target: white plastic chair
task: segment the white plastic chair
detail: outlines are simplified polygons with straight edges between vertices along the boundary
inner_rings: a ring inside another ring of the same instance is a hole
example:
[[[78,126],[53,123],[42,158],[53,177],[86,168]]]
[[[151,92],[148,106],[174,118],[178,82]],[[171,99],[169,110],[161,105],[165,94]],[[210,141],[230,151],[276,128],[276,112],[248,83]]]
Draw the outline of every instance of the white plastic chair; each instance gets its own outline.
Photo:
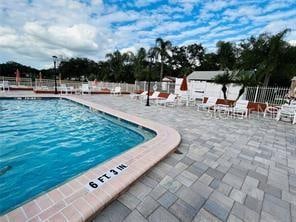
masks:
[[[62,95],[63,93],[64,91],[66,95],[67,93],[68,95],[68,89],[66,85],[67,84],[61,84],[59,88],[58,89]]]
[[[266,107],[264,111],[263,117],[266,118],[267,116],[271,116],[271,118],[275,118],[276,117],[278,112],[280,108],[279,106],[270,106],[266,101],[265,105],[266,103]]]
[[[215,106],[217,101],[217,98],[213,97],[208,97],[207,101],[205,103],[199,104],[197,109],[198,111],[201,110],[209,110]],[[205,100],[204,98],[203,101]]]
[[[114,95],[121,95],[121,88],[122,87],[118,86],[113,89],[115,90],[111,90],[111,94]]]
[[[88,93],[92,93],[91,92],[89,85],[90,84],[82,84],[81,88],[81,92],[82,94],[86,93],[90,94]]]
[[[10,82],[4,80],[0,82],[0,88],[2,88],[2,90],[4,93],[6,88],[9,92],[10,87],[9,84],[9,83]]]
[[[288,118],[292,120],[292,124],[295,124],[296,122],[296,106],[294,105],[283,105],[279,111],[278,112],[276,119],[278,121],[282,119],[280,118]]]

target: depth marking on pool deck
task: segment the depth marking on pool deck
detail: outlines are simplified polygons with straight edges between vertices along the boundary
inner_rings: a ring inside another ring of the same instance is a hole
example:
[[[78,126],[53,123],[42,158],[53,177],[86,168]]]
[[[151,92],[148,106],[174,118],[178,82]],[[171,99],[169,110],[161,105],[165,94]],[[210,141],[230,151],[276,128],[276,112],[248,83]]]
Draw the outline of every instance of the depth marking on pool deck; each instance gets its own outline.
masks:
[[[121,164],[107,171],[103,174],[99,176],[99,177],[92,180],[85,186],[89,191],[93,191],[104,184],[109,181],[113,178],[117,176],[128,167],[126,164]]]

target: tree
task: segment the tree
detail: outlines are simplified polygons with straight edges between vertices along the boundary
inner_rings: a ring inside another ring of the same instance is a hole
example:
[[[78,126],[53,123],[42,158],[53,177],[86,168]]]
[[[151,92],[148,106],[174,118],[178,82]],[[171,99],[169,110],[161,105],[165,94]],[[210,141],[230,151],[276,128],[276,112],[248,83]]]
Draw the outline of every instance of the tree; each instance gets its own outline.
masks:
[[[223,85],[221,89],[223,93],[224,99],[225,100],[227,100],[227,85],[233,82],[233,77],[229,72],[227,69],[223,74],[218,75],[215,77],[214,77],[213,81],[217,84]]]
[[[130,66],[131,63],[133,58],[133,54],[130,52],[128,52],[121,54],[120,51],[116,50],[115,52],[106,54],[106,57],[108,62],[110,66],[110,79],[113,81],[117,82],[126,81],[130,81],[131,76],[129,72],[130,70],[126,69],[126,66]]]
[[[258,84],[258,82],[256,78],[255,72],[242,70],[240,71],[238,71],[236,75],[233,78],[233,80],[236,84],[241,86],[241,90],[240,88],[238,96],[236,100],[237,100],[244,94],[245,90],[246,87],[250,86],[254,86]]]
[[[187,57],[187,50],[186,46],[180,46],[182,47],[175,46],[171,48],[171,54],[172,54],[169,60],[169,63],[171,70],[172,75],[178,77],[189,74],[191,71],[190,64]]]
[[[238,65],[238,69],[251,70],[257,69],[257,77],[260,82],[265,86],[272,85],[289,85],[289,81],[295,73],[296,67],[296,55],[295,46],[292,46],[287,42],[283,39],[289,30],[286,29],[281,32],[277,34],[273,35],[268,34],[264,33],[260,35],[256,38],[252,36],[252,37],[248,39],[241,42]]]
[[[21,77],[29,77],[34,78],[38,75],[39,71],[39,70],[36,69],[29,66],[22,65],[22,64],[11,61],[6,63],[0,64],[0,76],[6,76],[15,77],[15,73],[18,68],[21,73]]]
[[[146,59],[147,57],[147,53],[145,49],[146,48],[140,48],[134,58],[133,62],[134,78],[137,80],[144,80],[145,78],[145,73],[147,65]]]
[[[163,76],[164,63],[166,59],[168,59],[170,56],[168,52],[171,49],[172,45],[170,41],[165,41],[161,38],[157,38],[156,41],[156,46],[152,49],[155,51],[156,57],[159,57],[161,62],[160,77],[160,81],[162,80]]]
[[[212,71],[219,70],[218,59],[217,55],[214,53],[207,53],[203,56],[205,57],[201,60],[201,63],[199,67],[198,66],[198,70],[207,71]]]
[[[198,69],[196,68],[201,65],[205,58],[205,51],[204,47],[200,44],[191,44],[186,47],[187,49],[187,58],[191,67],[192,70]]]
[[[91,75],[96,78],[98,77],[98,64],[95,62],[86,58],[72,58],[70,59],[61,61],[59,65],[58,70],[61,74],[63,79],[68,79],[73,78],[81,80],[82,76],[85,78],[87,78]]]
[[[220,64],[220,69],[228,69],[232,70],[233,69],[236,62],[236,58],[235,53],[236,55],[236,49],[234,44],[229,42],[219,41],[218,41],[216,45],[218,49],[217,51],[217,55],[219,66]]]

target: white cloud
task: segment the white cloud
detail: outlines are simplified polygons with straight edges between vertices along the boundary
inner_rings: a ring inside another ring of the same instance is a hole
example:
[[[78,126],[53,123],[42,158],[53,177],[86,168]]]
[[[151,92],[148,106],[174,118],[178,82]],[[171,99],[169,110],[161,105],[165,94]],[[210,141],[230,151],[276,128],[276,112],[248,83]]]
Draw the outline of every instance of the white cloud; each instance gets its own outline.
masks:
[[[66,57],[79,56],[97,60],[104,59],[106,52],[111,52],[117,48],[123,51],[135,51],[142,46],[146,48],[153,46],[156,38],[160,37],[170,40],[176,45],[202,42],[208,48],[212,50],[218,39],[235,41],[239,39],[246,38],[251,34],[258,34],[264,31],[275,33],[285,28],[292,28],[286,39],[293,42],[296,38],[295,2],[291,0],[266,0],[261,5],[260,1],[220,0],[203,1],[199,0],[136,0],[132,1],[116,0],[89,0],[85,2],[81,0],[34,0],[30,2],[26,0],[0,0],[0,62],[14,60],[38,67],[50,64],[52,55],[62,55]]]

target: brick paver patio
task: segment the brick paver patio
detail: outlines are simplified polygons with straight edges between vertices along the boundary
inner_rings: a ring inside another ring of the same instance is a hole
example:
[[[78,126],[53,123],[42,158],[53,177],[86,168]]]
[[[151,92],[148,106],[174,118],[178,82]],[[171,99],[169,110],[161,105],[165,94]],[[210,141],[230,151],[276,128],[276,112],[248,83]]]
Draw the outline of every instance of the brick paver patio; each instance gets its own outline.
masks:
[[[133,221],[137,222],[144,221],[195,221],[264,221],[268,222],[275,221],[296,221],[296,126],[288,123],[263,118],[253,114],[250,119],[237,119],[213,118],[206,112],[198,112],[192,107],[184,107],[168,108],[152,106],[148,107],[138,101],[131,100],[128,96],[95,96],[83,95],[84,98],[128,113],[133,114],[171,126],[178,130],[182,137],[182,142],[179,149],[183,154],[172,154],[153,168],[126,192],[97,215],[94,221]]]
[[[138,101],[132,100],[127,96],[93,95],[82,95],[84,99],[132,114],[156,121],[173,127],[178,130],[182,137],[182,141],[179,149],[183,154],[172,154],[155,166],[145,175],[141,178],[126,192],[97,215],[94,221],[135,222],[149,221],[154,222],[195,221],[264,221],[268,222],[277,221],[296,222],[296,125],[263,118],[252,114],[250,119],[226,119],[222,117],[216,118],[210,116],[208,112],[198,112],[192,107],[182,107],[168,108],[152,106],[148,107]],[[15,92],[14,95],[23,94],[22,92]],[[34,94],[26,93],[30,96]]]

